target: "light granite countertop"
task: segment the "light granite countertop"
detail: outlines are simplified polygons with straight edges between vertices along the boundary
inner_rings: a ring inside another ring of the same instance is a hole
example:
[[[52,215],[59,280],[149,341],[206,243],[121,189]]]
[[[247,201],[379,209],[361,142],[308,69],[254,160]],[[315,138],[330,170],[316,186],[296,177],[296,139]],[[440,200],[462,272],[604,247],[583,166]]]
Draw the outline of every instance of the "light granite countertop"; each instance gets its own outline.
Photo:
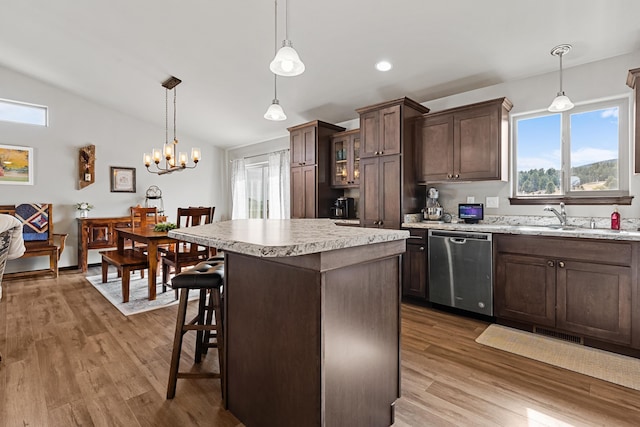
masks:
[[[569,225],[563,228],[559,228],[557,224],[544,224],[526,223],[522,224],[502,223],[480,223],[476,224],[431,222],[425,221],[426,222],[408,223],[403,223],[401,227],[408,228],[415,228],[445,230],[483,232],[495,233],[562,237],[633,241],[640,241],[640,231],[634,230],[613,230],[605,228],[595,228],[593,229],[576,225]]]
[[[409,235],[409,231],[338,226],[330,219],[301,219],[279,220],[248,219],[225,221],[192,227],[169,230],[169,237],[213,247],[223,250],[259,257],[278,257],[297,256],[371,244],[407,239]]]

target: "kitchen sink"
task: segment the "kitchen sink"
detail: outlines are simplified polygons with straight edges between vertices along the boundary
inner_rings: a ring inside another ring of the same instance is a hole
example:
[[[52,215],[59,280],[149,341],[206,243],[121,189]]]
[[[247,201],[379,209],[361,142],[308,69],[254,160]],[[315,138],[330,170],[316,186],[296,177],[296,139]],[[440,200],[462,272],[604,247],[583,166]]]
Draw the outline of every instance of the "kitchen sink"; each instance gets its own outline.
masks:
[[[553,225],[529,225],[517,226],[522,230],[528,230],[526,229],[535,230],[576,230],[580,228],[578,227],[565,225],[555,224]]]

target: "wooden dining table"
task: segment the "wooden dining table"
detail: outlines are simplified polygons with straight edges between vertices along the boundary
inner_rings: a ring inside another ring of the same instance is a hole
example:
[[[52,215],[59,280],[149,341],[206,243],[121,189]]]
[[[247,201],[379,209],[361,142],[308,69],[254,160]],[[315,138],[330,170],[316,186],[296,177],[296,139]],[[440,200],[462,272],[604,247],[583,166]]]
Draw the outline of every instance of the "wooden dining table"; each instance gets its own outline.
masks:
[[[147,245],[147,254],[149,266],[148,283],[148,296],[149,300],[156,300],[156,295],[158,256],[158,246],[164,244],[170,244],[179,241],[168,236],[166,231],[154,231],[153,226],[148,227],[136,227],[116,228],[117,236],[117,249],[120,253],[124,253],[125,245],[126,240],[143,243]]]

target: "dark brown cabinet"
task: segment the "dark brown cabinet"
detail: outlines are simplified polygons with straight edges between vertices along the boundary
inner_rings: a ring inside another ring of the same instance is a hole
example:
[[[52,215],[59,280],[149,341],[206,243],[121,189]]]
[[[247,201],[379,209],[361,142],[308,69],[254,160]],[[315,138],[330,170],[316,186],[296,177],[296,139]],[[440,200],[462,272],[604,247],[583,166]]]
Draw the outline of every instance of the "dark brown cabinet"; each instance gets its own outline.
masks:
[[[428,269],[427,230],[412,229],[408,229],[410,236],[407,241],[405,254],[403,256],[403,266],[402,295],[424,300],[428,300]]]
[[[332,136],[332,148],[331,152],[332,158],[332,186],[338,188],[355,188],[359,187],[360,179],[360,158],[361,142],[359,129],[347,131],[338,133]]]
[[[360,163],[360,218],[362,226],[367,227],[399,228],[402,221],[402,214],[419,212],[420,198],[417,184],[415,180],[414,141],[413,123],[415,118],[430,110],[407,97],[356,110],[360,115],[361,158]]]
[[[418,165],[416,179],[421,183],[435,182],[493,180],[508,180],[508,155],[509,113],[513,104],[506,98],[499,99],[478,103],[434,113],[426,114],[419,119],[415,128]]]
[[[568,239],[548,237],[498,235],[494,240],[496,269],[495,286],[495,314],[497,318],[516,321],[539,327],[544,327],[579,336],[586,340],[591,339],[626,346],[637,345],[637,340],[632,340],[632,310],[634,247],[631,242],[598,241],[583,239]]]
[[[330,209],[333,202],[341,193],[331,187],[331,135],[345,130],[345,128],[321,121],[314,121],[289,128],[290,136],[291,177],[290,181],[291,218],[312,218],[329,217]]]
[[[291,218],[316,218],[316,169],[316,165],[310,165],[308,166],[292,167],[290,176],[291,194]]]
[[[634,154],[634,173],[640,173],[640,85],[638,84],[640,75],[640,68],[639,68],[629,70],[626,83],[630,88],[634,89],[634,104],[635,106],[634,111],[635,133],[634,131],[635,139],[633,145],[635,149],[633,150]]]
[[[398,229],[401,224],[401,197],[400,190],[401,159],[400,155],[393,155],[361,159],[362,177],[360,184],[360,224],[365,227],[376,227]]]

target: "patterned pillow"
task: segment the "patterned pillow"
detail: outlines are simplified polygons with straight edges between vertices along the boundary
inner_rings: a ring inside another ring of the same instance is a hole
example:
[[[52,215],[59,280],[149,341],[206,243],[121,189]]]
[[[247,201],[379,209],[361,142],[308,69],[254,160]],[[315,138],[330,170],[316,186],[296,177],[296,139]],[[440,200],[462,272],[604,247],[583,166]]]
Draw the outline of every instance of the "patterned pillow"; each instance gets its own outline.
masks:
[[[21,204],[16,206],[16,211],[15,215],[23,224],[23,237],[24,241],[47,241],[49,238],[49,219],[48,204]]]
[[[12,229],[10,229],[0,233],[0,285],[2,281],[2,277],[4,270],[8,255],[9,249],[12,233]],[[1,289],[0,294],[1,296]]]

